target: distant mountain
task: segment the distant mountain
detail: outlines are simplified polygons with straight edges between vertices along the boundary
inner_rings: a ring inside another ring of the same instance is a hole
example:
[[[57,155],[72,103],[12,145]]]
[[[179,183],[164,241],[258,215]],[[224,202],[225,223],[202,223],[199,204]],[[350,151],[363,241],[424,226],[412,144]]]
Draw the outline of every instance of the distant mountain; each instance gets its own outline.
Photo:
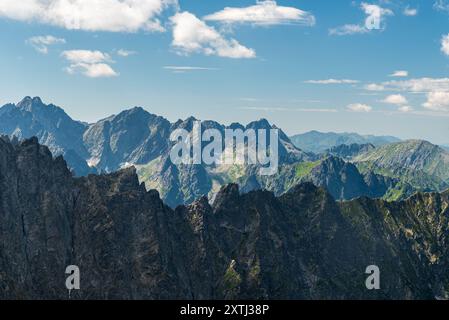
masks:
[[[42,144],[47,145],[54,155],[65,155],[71,167],[80,175],[94,172],[86,165],[85,160],[88,156],[88,152],[84,145],[82,137],[86,128],[85,124],[71,119],[62,109],[52,104],[48,105],[44,104],[39,97],[26,97],[17,104],[8,104],[0,108],[0,133],[23,139],[36,136]]]
[[[426,141],[418,140],[411,140],[382,146],[358,156],[353,160],[361,171],[372,171],[381,174],[385,176],[396,177],[410,184],[419,190],[429,191],[442,190],[449,188],[449,152],[441,148]]]
[[[325,154],[334,156],[349,160],[359,155],[375,149],[375,146],[372,144],[354,144],[356,143],[349,145],[344,144],[333,147],[332,148],[325,151]]]
[[[246,300],[287,299],[314,300],[369,299],[428,300],[449,298],[449,227],[447,220],[449,193],[418,194],[404,201],[392,203],[364,198],[337,203],[326,190],[307,183],[296,186],[279,198],[266,190],[241,194],[236,184],[222,186],[211,204],[204,197],[187,206],[180,206],[174,210],[165,205],[155,190],[147,191],[139,181],[134,169],[129,168],[110,174],[73,178],[62,157],[53,157],[47,147],[39,145],[36,138],[18,143],[0,137],[0,299],[77,299],[81,300],[178,299],[200,300],[209,299],[241,299]],[[66,278],[64,271],[68,265],[77,265],[81,271],[81,288],[68,293],[64,285]],[[370,265],[378,266],[381,273],[381,290],[367,290],[365,284],[367,277],[365,270]]]
[[[259,175],[259,166],[255,165],[226,165],[226,164],[207,166],[203,164],[197,165],[174,165],[167,154],[164,154],[144,165],[137,165],[137,172],[141,180],[144,181],[148,189],[156,189],[160,191],[162,197],[166,203],[173,207],[181,204],[190,203],[194,200],[204,195],[209,195],[212,199],[222,186],[228,183],[238,182],[243,178],[252,174]],[[296,148],[285,134],[280,129],[279,142],[279,156],[280,166],[289,166],[298,162],[314,160],[315,156],[304,152]],[[202,122],[202,129],[216,129],[223,133],[227,128],[244,130],[249,129],[257,130],[262,129],[268,130],[274,128],[266,119],[252,122],[246,126],[237,123],[231,124],[229,128],[214,121],[208,121]],[[185,129],[190,132],[192,130],[194,118],[189,118],[185,120],[180,120],[172,125],[172,130],[180,128]],[[288,189],[282,188],[280,191],[284,192]]]
[[[237,178],[234,166],[215,166],[207,167],[203,164],[192,166],[174,166],[168,157],[171,149],[170,134],[176,129],[182,128],[191,131],[196,119],[192,117],[172,123],[162,117],[150,113],[139,107],[130,109],[88,125],[71,119],[62,109],[51,104],[46,106],[38,97],[33,98],[27,97],[17,104],[8,104],[0,109],[0,133],[23,139],[36,136],[40,143],[47,145],[55,156],[62,155],[77,175],[82,176],[95,172],[112,172],[133,165],[139,168],[139,175],[149,188],[154,187],[158,189],[166,201],[173,206],[191,202],[205,194],[214,195],[224,183],[232,182]],[[280,165],[315,159],[315,155],[306,153],[295,147],[285,133],[279,130],[279,157]],[[213,121],[202,121],[202,130],[215,128],[223,133],[227,129],[278,129],[262,118],[245,126],[238,123],[226,126]]]
[[[334,132],[324,133],[315,131],[311,131],[306,133],[297,135],[290,137],[295,146],[307,152],[322,153],[329,149],[340,145],[363,144],[372,144],[375,146],[379,146],[400,141],[400,139],[394,137],[388,136],[361,135],[354,133],[332,133]]]
[[[439,146],[447,151],[449,151],[449,145],[441,145],[443,146]]]

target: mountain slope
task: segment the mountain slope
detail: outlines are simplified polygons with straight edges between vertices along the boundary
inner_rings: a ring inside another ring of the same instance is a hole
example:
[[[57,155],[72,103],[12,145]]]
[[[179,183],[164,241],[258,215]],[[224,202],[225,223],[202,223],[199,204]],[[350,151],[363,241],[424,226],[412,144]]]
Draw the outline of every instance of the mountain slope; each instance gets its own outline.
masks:
[[[359,155],[375,149],[375,145],[368,143],[370,144],[354,144],[348,145],[344,144],[333,147],[325,151],[325,155],[330,155],[334,156],[339,157],[346,160],[350,160],[355,157]]]
[[[386,136],[361,135],[354,133],[332,133],[334,132],[324,133],[315,131],[311,131],[306,133],[297,135],[290,137],[295,146],[307,152],[322,153],[329,149],[340,145],[363,144],[372,144],[375,146],[379,146],[400,141],[400,139],[394,137]]]
[[[149,113],[141,108],[136,107],[132,109],[124,111],[117,115],[101,120],[94,124],[90,125],[84,133],[83,139],[90,156],[89,163],[101,170],[109,172],[114,171],[127,164],[140,164],[147,163],[161,155],[168,152],[169,146],[170,127],[171,125],[169,121],[161,117]]]
[[[212,205],[203,198],[188,206],[180,206],[174,211],[163,204],[156,191],[146,191],[131,168],[108,175],[73,178],[61,157],[54,159],[48,149],[39,145],[36,138],[16,145],[0,138],[0,299],[68,299],[64,272],[67,265],[78,265],[81,271],[81,290],[72,290],[71,299],[420,299],[449,298],[448,243],[449,194],[419,194],[405,201],[390,203],[379,200],[361,199],[337,204],[326,191],[309,184],[299,185],[278,199],[271,192],[259,191],[242,195],[236,185],[223,186]],[[381,273],[381,290],[370,291],[365,289],[366,267],[373,264],[379,266]]]
[[[423,190],[444,190],[449,188],[449,152],[426,141],[416,140],[411,140],[382,146],[366,153],[360,155],[353,160],[362,171],[371,170],[387,176],[398,177],[414,186],[415,188]]]

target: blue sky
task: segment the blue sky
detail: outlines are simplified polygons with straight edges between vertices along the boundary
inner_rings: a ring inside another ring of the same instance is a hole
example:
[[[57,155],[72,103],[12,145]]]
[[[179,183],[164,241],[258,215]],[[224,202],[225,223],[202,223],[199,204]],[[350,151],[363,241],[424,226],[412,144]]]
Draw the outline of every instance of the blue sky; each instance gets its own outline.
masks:
[[[133,0],[75,0],[70,2],[65,0],[0,0],[0,104],[16,102],[25,96],[41,96],[45,102],[52,102],[62,107],[75,119],[91,122],[134,106],[142,106],[149,111],[166,117],[173,121],[193,115],[201,119],[213,119],[224,123],[239,122],[245,123],[264,117],[291,134],[312,130],[394,135],[403,138],[421,138],[440,144],[449,144],[449,1],[437,0],[408,1],[392,0],[371,1],[319,0],[275,1]],[[379,21],[378,29],[367,29],[365,21],[371,17]]]

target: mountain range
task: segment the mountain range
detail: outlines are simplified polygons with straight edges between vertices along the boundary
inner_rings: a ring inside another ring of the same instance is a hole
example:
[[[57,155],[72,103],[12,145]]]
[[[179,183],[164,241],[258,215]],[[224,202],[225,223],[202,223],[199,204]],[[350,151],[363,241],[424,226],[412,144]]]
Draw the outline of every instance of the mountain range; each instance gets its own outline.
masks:
[[[310,183],[300,183],[278,198],[270,191],[259,190],[243,194],[236,183],[221,187],[213,202],[203,197],[190,204],[172,209],[164,204],[156,190],[147,190],[132,167],[107,174],[73,177],[62,156],[54,157],[48,148],[39,144],[37,138],[21,141],[3,136],[0,140],[0,299],[334,299],[449,299],[449,293],[449,228],[449,193],[418,193],[403,201],[388,202],[380,199],[361,198],[337,203],[329,192]],[[64,270],[69,265],[78,265],[81,275],[81,290],[66,291]],[[365,269],[372,265],[380,267],[381,290],[367,290]]]
[[[387,200],[404,199],[419,191],[442,191],[449,188],[449,154],[446,150],[423,141],[401,141],[393,137],[362,136],[355,134],[325,134],[314,132],[289,138],[281,129],[279,136],[279,172],[272,176],[260,176],[257,165],[204,165],[174,165],[168,156],[172,146],[169,137],[174,130],[181,128],[191,131],[196,119],[192,117],[172,123],[164,118],[150,113],[139,107],[132,108],[94,123],[89,124],[71,119],[61,108],[51,104],[45,105],[40,98],[27,97],[17,104],[8,104],[0,108],[0,133],[22,140],[36,136],[40,143],[47,146],[54,156],[62,155],[76,176],[86,176],[93,173],[109,173],[132,166],[136,168],[139,179],[149,189],[157,189],[164,202],[173,208],[179,205],[188,204],[205,195],[212,201],[221,188],[230,183],[238,183],[242,192],[269,190],[279,197],[301,183],[311,182],[328,190],[336,200],[348,200],[360,197],[383,198]],[[278,128],[264,119],[245,125],[237,123],[226,126],[214,121],[202,121],[202,129],[216,129],[223,133],[225,129],[269,129]],[[323,152],[315,153],[306,145],[314,146]],[[304,150],[294,144],[307,146]]]
[[[356,133],[338,133],[330,132],[326,133],[315,131],[312,131],[296,135],[289,137],[296,147],[308,152],[318,153],[322,153],[330,149],[341,145],[362,144],[371,144],[375,146],[379,146],[400,141],[400,139],[392,136],[361,135]]]

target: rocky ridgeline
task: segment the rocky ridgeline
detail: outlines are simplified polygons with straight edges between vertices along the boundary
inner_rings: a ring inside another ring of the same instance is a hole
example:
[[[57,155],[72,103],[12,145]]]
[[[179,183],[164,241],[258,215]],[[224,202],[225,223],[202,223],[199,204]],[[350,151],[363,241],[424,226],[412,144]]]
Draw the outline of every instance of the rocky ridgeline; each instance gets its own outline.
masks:
[[[228,185],[222,188],[211,205],[205,197],[188,206],[179,206],[174,210],[164,205],[156,191],[148,191],[139,182],[133,167],[108,175],[74,178],[62,157],[53,158],[47,147],[39,145],[37,138],[15,143],[4,137],[0,141],[0,299],[69,299],[69,293],[65,286],[67,265],[77,265],[81,273],[81,289],[70,292],[70,299],[361,299],[432,299],[436,297],[449,298],[448,243],[449,194],[418,194],[405,201],[391,203],[363,198],[338,204],[325,190],[308,183],[299,185],[279,198],[264,190],[241,194],[236,185]],[[381,272],[381,290],[366,290],[366,266],[378,265]]]

